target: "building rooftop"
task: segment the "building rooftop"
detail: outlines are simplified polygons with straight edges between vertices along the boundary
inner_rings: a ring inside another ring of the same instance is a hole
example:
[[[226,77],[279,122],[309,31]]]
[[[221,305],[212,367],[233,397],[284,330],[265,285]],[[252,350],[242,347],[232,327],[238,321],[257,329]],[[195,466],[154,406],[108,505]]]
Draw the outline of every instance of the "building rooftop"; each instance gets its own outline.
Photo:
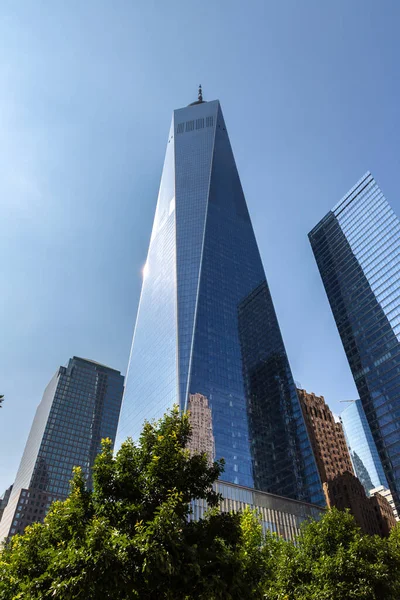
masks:
[[[108,370],[121,374],[121,372],[113,368],[93,360],[81,357],[73,356],[73,360],[79,360],[96,365],[107,369]]]

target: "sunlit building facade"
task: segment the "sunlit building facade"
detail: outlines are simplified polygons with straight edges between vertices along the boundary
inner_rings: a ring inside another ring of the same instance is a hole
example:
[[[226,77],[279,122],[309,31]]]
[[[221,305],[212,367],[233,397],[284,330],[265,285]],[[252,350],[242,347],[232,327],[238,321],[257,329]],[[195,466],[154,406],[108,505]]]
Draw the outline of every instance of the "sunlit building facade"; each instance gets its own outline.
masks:
[[[371,174],[367,173],[321,221],[308,235],[358,391],[361,402],[377,448],[395,503],[399,507],[400,479],[400,234],[400,223]]]
[[[216,459],[222,457],[226,460],[224,480],[301,500],[323,503],[322,489],[300,407],[293,379],[247,208],[219,101],[204,102],[200,96],[198,102],[174,112],[171,125],[143,282],[118,433],[118,443],[128,436],[138,439],[144,420],[159,419],[175,402],[183,410],[187,409],[190,395],[200,394],[206,398],[211,412]]]

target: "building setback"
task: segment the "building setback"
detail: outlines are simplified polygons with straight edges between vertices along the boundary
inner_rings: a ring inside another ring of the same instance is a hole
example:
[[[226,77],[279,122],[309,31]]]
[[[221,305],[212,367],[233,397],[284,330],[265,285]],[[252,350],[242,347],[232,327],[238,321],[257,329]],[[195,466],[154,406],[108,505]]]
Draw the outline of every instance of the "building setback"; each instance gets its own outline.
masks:
[[[47,386],[41,402],[38,406],[9,500],[0,523],[0,541],[18,533],[22,533],[26,526],[36,521],[42,521],[51,503],[55,500],[64,500],[69,492],[69,484],[74,466],[81,466],[91,488],[91,469],[103,438],[115,439],[122,397],[124,379],[120,372],[90,360],[74,357],[69,362],[67,367],[60,367]]]
[[[310,233],[309,237],[314,254],[355,382],[396,506],[399,507],[400,482],[400,237],[400,223],[371,174],[367,173],[319,223]]]
[[[159,418],[177,402],[182,410],[187,410],[190,395],[199,394],[207,399],[211,414],[216,458],[225,458],[224,479],[235,484],[251,487],[300,500],[323,503],[322,489],[301,411],[292,375],[256,241],[219,101],[204,102],[200,92],[198,101],[173,113],[149,249],[143,273],[143,281],[118,432],[118,443],[128,436],[138,439],[144,421]]]

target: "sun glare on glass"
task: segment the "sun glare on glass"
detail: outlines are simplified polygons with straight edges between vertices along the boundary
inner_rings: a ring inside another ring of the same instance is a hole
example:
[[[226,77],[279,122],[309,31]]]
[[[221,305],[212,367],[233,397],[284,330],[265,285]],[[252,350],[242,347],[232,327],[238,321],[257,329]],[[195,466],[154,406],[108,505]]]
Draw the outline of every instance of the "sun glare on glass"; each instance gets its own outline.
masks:
[[[146,279],[149,273],[149,267],[147,262],[146,262],[142,269],[142,273],[143,279]]]

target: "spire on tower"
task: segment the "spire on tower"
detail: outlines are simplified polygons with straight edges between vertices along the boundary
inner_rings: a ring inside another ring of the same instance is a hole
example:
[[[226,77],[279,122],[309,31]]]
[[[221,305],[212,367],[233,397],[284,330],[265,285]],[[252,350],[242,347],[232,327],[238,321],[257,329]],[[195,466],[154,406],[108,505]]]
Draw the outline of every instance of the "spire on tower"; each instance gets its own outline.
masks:
[[[204,103],[202,89],[202,85],[200,84],[198,88],[198,99],[195,101],[189,104],[189,106],[192,106]]]

